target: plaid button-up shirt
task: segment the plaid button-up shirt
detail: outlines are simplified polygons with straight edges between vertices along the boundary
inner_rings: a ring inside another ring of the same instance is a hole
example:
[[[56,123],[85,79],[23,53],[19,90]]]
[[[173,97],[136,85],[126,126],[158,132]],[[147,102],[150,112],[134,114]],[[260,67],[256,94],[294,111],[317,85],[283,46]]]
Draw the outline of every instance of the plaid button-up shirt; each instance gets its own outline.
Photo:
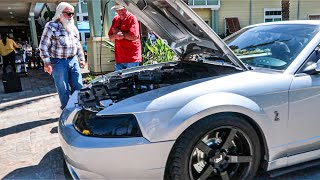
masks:
[[[78,56],[81,61],[85,59],[83,51],[81,44],[79,40],[79,33],[77,29],[75,28],[74,32],[67,32],[63,26],[59,21],[49,21],[45,26],[40,42],[40,55],[44,62],[50,62],[50,57],[53,58],[65,58],[72,57],[76,55],[78,55]]]

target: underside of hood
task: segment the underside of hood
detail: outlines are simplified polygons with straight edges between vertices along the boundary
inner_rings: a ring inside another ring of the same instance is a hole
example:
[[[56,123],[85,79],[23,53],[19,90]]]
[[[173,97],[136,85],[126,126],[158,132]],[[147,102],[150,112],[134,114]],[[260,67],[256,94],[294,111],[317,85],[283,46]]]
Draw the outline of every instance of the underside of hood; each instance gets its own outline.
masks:
[[[126,9],[132,13],[146,26],[162,38],[166,40],[168,44],[182,60],[191,53],[199,53],[199,52],[212,54],[241,68],[246,71],[248,69],[209,26],[187,5],[181,0],[119,0],[117,2],[123,5]]]

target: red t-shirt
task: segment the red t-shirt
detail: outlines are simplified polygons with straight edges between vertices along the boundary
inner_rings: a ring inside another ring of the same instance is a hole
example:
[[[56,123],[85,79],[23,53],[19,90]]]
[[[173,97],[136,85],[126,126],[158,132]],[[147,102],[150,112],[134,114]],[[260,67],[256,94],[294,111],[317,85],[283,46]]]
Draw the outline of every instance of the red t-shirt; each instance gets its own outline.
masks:
[[[113,34],[112,29],[119,29],[124,33],[128,33],[132,35],[134,35],[138,37],[135,41],[130,41],[126,39],[119,40],[115,40],[115,57],[116,63],[123,63],[140,62],[142,61],[142,57],[141,52],[142,54],[141,46],[139,28],[139,24],[137,18],[132,14],[128,12],[127,11],[128,15],[124,20],[121,20],[119,16],[117,14],[113,19],[112,24],[110,30],[109,29],[108,35],[112,35]]]

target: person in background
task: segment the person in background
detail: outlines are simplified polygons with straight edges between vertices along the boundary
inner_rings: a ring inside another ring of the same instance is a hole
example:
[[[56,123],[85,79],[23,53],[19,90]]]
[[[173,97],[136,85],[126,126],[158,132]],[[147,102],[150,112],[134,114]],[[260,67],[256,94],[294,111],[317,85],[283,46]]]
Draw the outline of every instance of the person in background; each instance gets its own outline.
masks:
[[[79,33],[74,23],[74,7],[68,3],[62,2],[57,6],[55,15],[52,20],[46,24],[41,38],[39,47],[40,55],[44,62],[44,71],[48,73],[53,76],[56,88],[58,92],[61,104],[61,109],[64,109],[67,104],[69,97],[74,91],[79,90],[83,87],[82,78],[80,67],[85,67],[85,59],[83,51],[81,44],[79,40]],[[68,88],[70,84],[71,89]],[[80,63],[78,60],[79,57]]]
[[[148,31],[148,35],[147,39],[150,40],[151,43],[154,44],[157,38],[155,34],[154,33],[150,31],[149,33]]]
[[[26,63],[29,63],[29,60],[32,59],[32,49],[31,45],[29,45],[28,41],[24,41],[23,45],[22,46],[25,52],[26,58],[25,59]]]
[[[84,52],[85,59],[87,62],[87,46],[85,42],[84,44],[82,44]]]
[[[142,54],[140,37],[139,24],[137,18],[133,14],[129,12],[122,6],[117,3],[110,9],[116,9],[117,15],[113,19],[112,24],[109,30],[108,34],[111,41],[115,41],[115,62],[116,60],[115,68],[116,72],[118,70],[139,66],[139,64],[142,60]]]
[[[0,50],[0,54],[3,58],[3,74],[7,74],[8,73],[7,70],[8,65],[11,65],[13,69],[13,72],[16,72],[15,61],[15,51],[18,46],[12,39],[8,38],[7,34],[3,33],[2,35],[1,33]]]
[[[16,43],[19,49],[23,49],[23,42],[21,38],[20,37],[16,39]]]

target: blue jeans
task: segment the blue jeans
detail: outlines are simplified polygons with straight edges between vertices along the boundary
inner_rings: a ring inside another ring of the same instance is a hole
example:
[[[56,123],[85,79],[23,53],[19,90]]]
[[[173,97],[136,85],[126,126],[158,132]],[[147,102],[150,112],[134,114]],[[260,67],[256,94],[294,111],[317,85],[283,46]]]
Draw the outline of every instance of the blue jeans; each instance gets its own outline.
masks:
[[[72,57],[74,58],[66,59],[50,58],[51,63],[53,71],[52,70],[52,75],[54,79],[55,85],[58,92],[59,97],[61,104],[61,109],[62,109],[66,106],[69,99],[69,96],[76,90],[80,90],[83,86],[79,63],[76,56]]]
[[[139,62],[135,62],[131,63],[116,63],[115,66],[115,71],[116,71],[129,68],[139,66]]]

